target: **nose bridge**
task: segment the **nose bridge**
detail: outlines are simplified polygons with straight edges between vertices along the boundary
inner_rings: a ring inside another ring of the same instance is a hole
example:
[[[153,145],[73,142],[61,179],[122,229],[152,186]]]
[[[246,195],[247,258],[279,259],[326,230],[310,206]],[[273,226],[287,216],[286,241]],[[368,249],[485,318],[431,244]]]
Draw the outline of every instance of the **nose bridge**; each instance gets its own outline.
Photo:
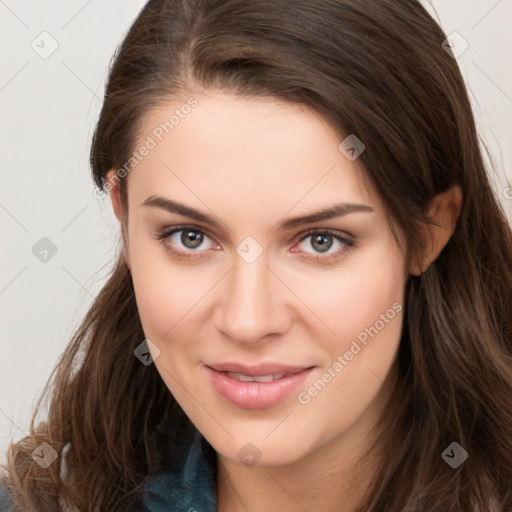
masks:
[[[279,304],[282,291],[278,289],[276,281],[267,267],[268,261],[264,252],[254,261],[248,262],[238,255],[235,255],[234,266],[227,279],[220,305],[222,309],[217,327],[232,339],[239,342],[256,342],[263,337],[280,331],[286,322],[284,308]]]

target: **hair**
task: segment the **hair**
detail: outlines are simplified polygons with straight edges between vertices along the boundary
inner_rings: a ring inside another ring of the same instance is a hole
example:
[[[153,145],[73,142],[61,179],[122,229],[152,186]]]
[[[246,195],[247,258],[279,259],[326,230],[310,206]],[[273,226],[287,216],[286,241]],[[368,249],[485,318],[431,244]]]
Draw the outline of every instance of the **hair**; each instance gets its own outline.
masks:
[[[393,223],[404,236],[407,263],[419,257],[426,246],[424,231],[431,199],[455,185],[462,187],[463,203],[453,236],[438,257],[421,276],[409,275],[404,301],[405,316],[398,357],[399,375],[388,408],[384,462],[359,510],[368,512],[511,511],[512,505],[512,236],[509,223],[490,184],[466,87],[455,59],[440,46],[446,35],[417,0],[150,0],[141,10],[117,50],[110,67],[101,113],[93,136],[90,157],[93,179],[98,188],[105,187],[107,171],[123,166],[135,149],[148,111],[186,91],[211,88],[254,98],[271,98],[312,108],[342,135],[355,134],[367,147],[357,160],[386,206]],[[170,435],[177,440],[188,422],[154,366],[143,366],[132,353],[145,337],[138,313],[131,276],[124,254],[120,254],[108,279],[62,355],[45,391],[51,397],[46,421],[37,424],[35,412],[28,437],[10,445],[8,457],[9,485],[20,509],[44,512],[64,506],[81,511],[121,511],[140,498],[141,484],[160,467],[154,443]],[[46,440],[61,456],[45,470],[29,456],[34,448]],[[440,455],[454,440],[470,454],[466,461],[454,471]],[[123,209],[127,212],[127,179],[119,180]]]

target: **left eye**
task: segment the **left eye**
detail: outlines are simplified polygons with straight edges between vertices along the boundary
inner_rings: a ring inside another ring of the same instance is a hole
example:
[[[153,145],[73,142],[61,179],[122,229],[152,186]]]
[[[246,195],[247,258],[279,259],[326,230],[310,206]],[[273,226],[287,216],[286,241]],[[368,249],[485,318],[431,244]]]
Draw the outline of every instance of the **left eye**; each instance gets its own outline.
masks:
[[[324,232],[316,232],[306,236],[301,239],[301,243],[303,243],[310,238],[310,242],[306,245],[312,248],[320,253],[327,253],[336,243],[342,247],[347,244],[348,241],[339,236]]]

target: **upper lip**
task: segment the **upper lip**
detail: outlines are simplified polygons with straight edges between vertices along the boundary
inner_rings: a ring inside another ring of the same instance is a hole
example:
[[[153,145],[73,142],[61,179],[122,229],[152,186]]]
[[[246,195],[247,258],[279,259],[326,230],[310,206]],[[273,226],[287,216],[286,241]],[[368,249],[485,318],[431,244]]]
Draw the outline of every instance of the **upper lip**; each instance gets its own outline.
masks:
[[[286,375],[298,373],[312,366],[297,366],[285,365],[277,363],[263,363],[250,365],[233,362],[224,362],[222,363],[208,364],[205,366],[220,372],[230,372],[237,373],[248,376],[262,376],[278,374],[284,374]]]

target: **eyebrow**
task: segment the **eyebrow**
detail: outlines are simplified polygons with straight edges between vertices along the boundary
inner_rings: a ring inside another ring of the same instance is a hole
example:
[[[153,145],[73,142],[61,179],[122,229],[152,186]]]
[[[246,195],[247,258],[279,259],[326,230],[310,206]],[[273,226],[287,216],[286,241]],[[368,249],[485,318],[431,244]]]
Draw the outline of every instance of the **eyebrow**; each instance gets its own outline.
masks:
[[[352,213],[367,212],[375,212],[375,208],[364,204],[338,203],[314,212],[304,215],[286,219],[277,224],[277,230],[290,230],[298,227],[316,222],[344,216]],[[223,229],[223,226],[214,217],[173,200],[159,196],[154,195],[147,198],[140,206],[159,208],[167,211],[171,213],[176,213],[206,224],[217,229]]]

